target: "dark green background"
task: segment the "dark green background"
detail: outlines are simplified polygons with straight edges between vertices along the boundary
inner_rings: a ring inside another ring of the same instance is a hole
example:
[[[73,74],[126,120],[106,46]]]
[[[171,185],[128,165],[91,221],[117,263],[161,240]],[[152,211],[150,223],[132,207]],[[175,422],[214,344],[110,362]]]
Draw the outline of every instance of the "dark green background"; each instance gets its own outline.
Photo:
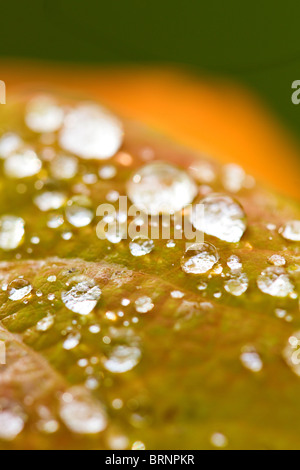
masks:
[[[169,63],[183,64],[214,76],[233,78],[255,90],[288,126],[300,137],[300,107],[291,103],[291,83],[300,77],[300,2],[295,0],[282,2],[266,0],[251,2],[234,0],[205,2],[201,0],[105,0],[0,0],[0,57],[34,58],[58,61],[101,64],[106,63]]]

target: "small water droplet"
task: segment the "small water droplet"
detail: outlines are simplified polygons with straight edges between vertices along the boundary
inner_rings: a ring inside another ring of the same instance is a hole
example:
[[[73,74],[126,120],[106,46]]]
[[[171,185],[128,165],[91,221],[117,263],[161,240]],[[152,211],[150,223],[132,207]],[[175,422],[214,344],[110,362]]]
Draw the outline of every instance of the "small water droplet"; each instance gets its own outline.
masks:
[[[276,254],[270,256],[268,260],[270,264],[274,265],[275,266],[284,266],[286,263],[286,261],[284,257],[280,255]]]
[[[48,314],[48,315],[38,322],[36,326],[36,330],[42,332],[48,331],[54,324],[54,317],[50,314]]]
[[[223,448],[227,447],[228,443],[228,441],[227,437],[223,434],[218,432],[213,434],[212,435],[210,439],[211,444],[215,447],[219,448]]]
[[[127,184],[127,193],[132,202],[140,209],[149,214],[156,215],[163,213],[170,214],[179,211],[194,200],[197,193],[197,187],[195,183],[185,171],[181,170],[170,164],[162,162],[153,162],[139,169],[137,173],[133,175]]]
[[[79,387],[73,387],[67,393],[62,395],[60,402],[60,417],[69,430],[78,434],[97,434],[103,431],[107,426],[107,418],[104,410],[101,404],[93,398],[89,396],[83,388]]]
[[[154,308],[154,305],[151,298],[147,296],[141,296],[143,297],[139,297],[135,302],[135,308],[138,313],[146,313],[150,311]]]
[[[183,271],[189,274],[202,274],[206,273],[213,268],[214,265],[218,262],[219,258],[218,253],[216,249],[212,244],[208,243],[196,243],[189,246],[186,251],[181,261],[181,267]]]
[[[66,150],[85,159],[97,159],[99,160],[111,158],[119,149],[123,140],[123,129],[120,121],[103,108],[94,104],[82,104],[68,113],[65,119],[64,125],[59,137],[60,145]]]
[[[216,237],[227,242],[234,243],[239,242],[247,227],[245,214],[240,204],[229,196],[220,194],[214,194],[208,196],[200,201],[204,206],[204,217],[197,217],[197,211],[192,211],[191,221],[195,228],[202,232]]]
[[[228,259],[227,261],[227,265],[230,269],[230,270],[234,271],[238,271],[238,270],[242,269],[242,264],[240,261],[239,257],[235,255],[231,255]]]
[[[13,441],[23,430],[25,424],[24,419],[21,413],[16,410],[12,409],[5,409],[5,407],[2,411],[0,407],[0,439],[7,441]]]
[[[71,288],[67,291],[62,292],[62,300],[67,308],[75,313],[82,315],[87,315],[91,313],[96,306],[101,296],[101,289],[95,284],[94,280],[87,278],[83,276],[76,276],[71,279],[69,284]]]
[[[131,449],[134,450],[145,450],[146,448],[145,444],[141,441],[138,441],[134,442]]]
[[[54,178],[61,180],[69,180],[75,177],[78,171],[78,161],[76,157],[65,155],[58,155],[51,163],[51,171]]]
[[[32,291],[32,287],[29,282],[23,279],[16,279],[10,283],[8,287],[8,291],[9,297],[10,300],[15,301],[21,300],[28,296],[31,292]]]
[[[300,376],[300,332],[298,331],[297,331],[289,338],[285,347],[283,351],[283,356],[287,364],[291,369],[297,376]]]
[[[131,370],[140,362],[141,356],[141,352],[139,348],[135,346],[120,345],[113,347],[108,357],[104,361],[104,367],[109,371],[113,373],[122,373],[127,372]]]
[[[240,296],[247,291],[249,284],[248,278],[246,274],[244,273],[237,272],[233,272],[227,280],[225,281],[224,286],[225,290],[232,295],[236,296]]]
[[[171,292],[171,297],[176,299],[180,299],[184,297],[184,293],[180,291],[176,290]]]
[[[0,248],[5,251],[9,251],[15,249],[21,245],[24,239],[25,231],[25,223],[23,219],[18,217],[12,216],[2,216],[0,219]]]
[[[82,336],[78,333],[70,333],[65,340],[63,344],[63,348],[66,350],[71,350],[77,347],[79,344],[81,337]]]
[[[233,164],[228,164],[224,166],[223,171],[223,175],[222,180],[224,188],[228,191],[235,193],[239,192],[242,188],[246,177],[245,171],[239,165]]]
[[[65,204],[66,200],[66,195],[63,193],[56,191],[46,191],[41,194],[37,195],[34,199],[35,204],[41,211],[46,212],[52,210],[57,210],[63,206]]]
[[[146,255],[152,252],[154,248],[154,241],[145,237],[136,237],[131,241],[129,245],[130,251],[132,255],[138,257]]]
[[[57,131],[62,125],[64,116],[64,112],[62,108],[58,106],[54,99],[48,96],[37,96],[28,103],[26,108],[25,121],[28,127],[33,131],[39,133],[49,133]]]
[[[250,347],[247,346],[243,348],[243,350],[240,359],[244,367],[253,372],[258,372],[262,370],[263,366],[262,360],[254,348],[249,346]]]
[[[101,167],[99,170],[99,177],[105,180],[111,179],[115,177],[117,172],[116,168],[112,165],[108,165]]]
[[[74,226],[78,228],[88,226],[92,221],[94,217],[94,213],[92,209],[92,204],[89,198],[83,195],[74,196],[74,197],[68,201],[66,211],[66,217],[69,223]]]
[[[294,287],[287,273],[284,268],[280,267],[273,267],[273,266],[265,269],[260,275],[257,280],[257,284],[259,288],[262,292],[272,296],[279,297],[285,297],[290,294],[293,293]]]
[[[295,220],[285,223],[281,228],[280,226],[279,232],[282,236],[284,238],[287,240],[292,241],[300,241],[300,220]]]
[[[41,161],[33,150],[24,150],[24,151],[11,154],[4,162],[4,169],[6,176],[11,178],[20,179],[30,177],[38,174],[42,167],[42,163]]]
[[[8,133],[3,135],[0,139],[0,158],[3,159],[7,158],[9,155],[17,151],[22,145],[22,141],[20,137],[16,134],[12,133]]]

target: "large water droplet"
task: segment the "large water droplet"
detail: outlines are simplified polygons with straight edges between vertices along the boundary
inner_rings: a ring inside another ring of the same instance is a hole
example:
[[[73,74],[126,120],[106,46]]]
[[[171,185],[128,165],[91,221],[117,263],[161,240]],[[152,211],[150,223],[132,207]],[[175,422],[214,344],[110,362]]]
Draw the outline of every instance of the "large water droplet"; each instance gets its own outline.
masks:
[[[107,419],[106,414],[101,404],[87,394],[85,390],[80,387],[73,387],[66,393],[62,395],[60,402],[60,417],[69,430],[78,434],[97,434],[103,431],[107,426]]]
[[[141,352],[139,348],[135,346],[120,345],[113,348],[110,353],[108,358],[104,360],[104,367],[109,371],[115,373],[123,373],[133,369],[139,362],[141,358]]]
[[[132,255],[138,257],[143,256],[150,253],[154,248],[154,244],[153,240],[146,238],[140,237],[136,237],[131,241],[129,245],[130,251]]]
[[[0,248],[6,251],[13,250],[22,244],[25,232],[25,223],[23,219],[18,217],[12,216],[2,216],[0,219]]]
[[[195,228],[202,232],[216,237],[220,239],[232,243],[239,242],[246,229],[246,219],[245,214],[240,204],[229,196],[220,194],[214,194],[208,196],[200,201],[204,206],[204,217],[197,216],[197,211],[192,211],[191,221]]]
[[[208,243],[196,243],[189,246],[186,251],[181,261],[181,267],[183,271],[189,274],[203,274],[207,272],[212,269],[214,265],[218,262],[219,258],[218,253],[216,249],[212,244]]]
[[[64,149],[85,159],[106,159],[112,157],[119,149],[123,140],[123,129],[121,123],[112,115],[106,110],[94,104],[85,104],[69,112],[65,120],[64,126],[60,134],[60,144]]]
[[[259,288],[262,292],[272,296],[279,297],[285,297],[290,294],[294,292],[294,287],[287,273],[284,268],[272,266],[265,269],[260,275],[257,280],[257,284]]]
[[[300,220],[294,220],[286,223],[279,229],[279,233],[281,234],[284,239],[291,241],[300,241]]]
[[[94,217],[94,213],[92,209],[92,204],[89,198],[83,195],[74,196],[74,197],[68,201],[66,211],[66,218],[70,224],[76,227],[84,227],[89,225],[92,221]]]
[[[31,292],[32,291],[32,287],[29,282],[24,279],[18,278],[20,279],[16,279],[9,284],[8,289],[9,299],[13,301],[16,301],[21,300],[28,296]]]
[[[31,100],[28,104],[26,108],[25,121],[28,127],[35,132],[40,133],[48,133],[57,131],[62,125],[64,116],[64,112],[62,108],[58,106],[54,99],[46,96],[37,96]]]
[[[4,162],[4,170],[7,177],[19,179],[30,177],[38,174],[41,169],[42,165],[41,161],[33,150],[24,150],[24,151],[16,153],[11,154]]]
[[[161,162],[153,162],[139,169],[137,173],[133,175],[127,184],[127,193],[132,202],[140,209],[149,214],[156,215],[162,213],[170,214],[179,211],[194,200],[197,193],[197,186],[187,173],[167,163]]]
[[[67,291],[63,291],[61,296],[64,303],[67,308],[75,313],[82,315],[87,315],[91,313],[96,306],[101,296],[101,289],[96,285],[94,280],[86,278],[85,276],[76,276],[71,279],[69,283],[70,289]]]

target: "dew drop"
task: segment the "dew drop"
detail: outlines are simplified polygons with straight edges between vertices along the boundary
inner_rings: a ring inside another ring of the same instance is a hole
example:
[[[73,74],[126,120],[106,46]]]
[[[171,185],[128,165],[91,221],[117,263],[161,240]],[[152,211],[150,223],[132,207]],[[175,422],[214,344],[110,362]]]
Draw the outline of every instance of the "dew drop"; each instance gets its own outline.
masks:
[[[101,179],[107,180],[111,179],[115,177],[117,172],[116,168],[112,165],[108,165],[101,167],[99,170],[99,175]]]
[[[130,251],[132,255],[138,257],[146,255],[152,252],[154,248],[154,244],[153,240],[147,238],[141,237],[136,237],[131,241],[129,245]]]
[[[275,254],[268,258],[269,263],[275,266],[284,266],[286,263],[286,261],[284,257],[280,255],[276,254]]]
[[[258,287],[262,292],[272,296],[279,297],[285,297],[293,292],[294,288],[287,273],[284,268],[272,266],[265,269],[260,275],[257,280]]]
[[[123,129],[121,123],[105,109],[93,104],[84,104],[70,111],[66,117],[64,125],[59,138],[61,147],[66,150],[85,159],[97,159],[99,160],[111,158],[119,149],[123,140]]]
[[[62,125],[64,116],[64,112],[62,108],[58,106],[56,102],[52,98],[45,96],[37,96],[31,100],[28,104],[26,108],[25,121],[28,127],[33,131],[39,133],[49,133],[57,131]]]
[[[32,291],[32,287],[28,281],[18,278],[20,279],[16,279],[9,284],[8,289],[9,299],[13,301],[16,301],[21,300],[28,296],[31,292]]]
[[[17,151],[22,145],[22,141],[20,137],[16,134],[12,133],[8,133],[3,135],[0,139],[0,158],[3,159],[7,158],[9,155]]]
[[[194,227],[200,231],[218,238],[227,242],[234,243],[239,242],[246,229],[246,219],[245,214],[240,204],[229,196],[220,194],[214,194],[208,196],[200,201],[204,206],[204,217],[197,216],[197,211],[192,210],[191,221]]]
[[[206,161],[201,161],[197,162],[194,162],[189,168],[189,170],[191,174],[195,180],[201,183],[212,183],[216,178],[216,176],[215,171],[213,166],[210,162]]]
[[[24,428],[25,423],[23,418],[20,414],[13,410],[7,409],[0,410],[0,439],[7,441],[12,441],[21,433]]]
[[[224,188],[228,191],[233,192],[231,193],[236,193],[242,189],[246,175],[244,170],[239,165],[233,164],[228,164],[224,166],[223,171],[223,175],[222,180]]]
[[[57,210],[63,206],[65,204],[66,200],[66,195],[63,193],[56,191],[47,191],[43,193],[36,196],[34,200],[35,205],[42,211],[45,212],[52,210]]]
[[[52,315],[48,314],[48,315],[37,323],[36,328],[37,331],[44,332],[48,331],[54,324],[54,318]]]
[[[92,209],[92,204],[89,198],[83,195],[75,196],[68,201],[66,211],[66,217],[69,223],[74,226],[78,228],[88,226],[92,221],[94,217],[94,213]]]
[[[12,216],[2,216],[0,219],[0,248],[5,251],[14,250],[22,244],[24,238],[25,232],[25,223],[23,219],[18,217]]]
[[[249,284],[248,278],[246,274],[245,273],[233,272],[230,276],[230,278],[225,281],[224,286],[225,290],[230,294],[235,296],[239,296],[246,292],[248,288]]]
[[[70,333],[63,343],[63,348],[68,351],[73,349],[77,347],[79,344],[81,337],[82,336],[78,333]]]
[[[244,347],[240,359],[244,367],[253,372],[258,372],[262,370],[263,366],[263,365],[262,361],[260,357],[253,347]]]
[[[103,431],[107,426],[107,419],[105,411],[100,403],[88,395],[84,389],[80,387],[74,387],[69,390],[67,394],[63,394],[60,400],[60,417],[68,429],[74,433],[86,435],[93,434],[97,434]]]
[[[87,278],[83,276],[76,276],[71,279],[69,284],[71,288],[67,291],[63,291],[61,296],[63,302],[67,308],[75,313],[82,315],[87,315],[91,313],[96,306],[101,296],[101,289],[95,284],[94,280]]]
[[[132,202],[140,209],[148,214],[157,215],[161,213],[170,214],[179,211],[193,201],[198,191],[196,185],[189,175],[184,171],[172,165],[162,162],[153,162],[142,167],[132,177],[127,184],[127,193]]]
[[[104,365],[105,369],[113,373],[122,373],[127,372],[131,370],[140,362],[141,356],[141,352],[139,348],[135,346],[120,345],[113,347],[108,357],[104,361]]]
[[[54,178],[61,180],[69,180],[75,177],[78,171],[78,161],[76,157],[65,155],[58,155],[51,163],[51,171]]]
[[[147,296],[141,296],[143,297],[139,297],[135,302],[135,308],[138,313],[146,313],[150,311],[154,308],[154,305],[151,298]]]
[[[297,331],[289,338],[287,343],[283,351],[283,356],[287,364],[291,369],[297,376],[300,376],[300,331]]]
[[[279,229],[279,233],[281,234],[284,239],[291,241],[300,241],[300,220],[294,220],[286,223]]]
[[[181,260],[181,267],[184,272],[190,274],[203,274],[207,272],[212,269],[214,265],[218,262],[219,258],[218,253],[216,249],[212,244],[208,243],[196,243],[189,246]]]
[[[227,265],[230,269],[232,271],[237,271],[241,269],[242,269],[242,264],[240,261],[239,257],[235,255],[231,255],[228,259],[227,261]]]
[[[4,169],[6,176],[11,178],[20,179],[30,177],[38,174],[42,167],[42,163],[41,161],[33,150],[24,150],[24,151],[12,154],[5,160],[4,165]]]
[[[226,436],[221,433],[213,433],[210,439],[211,444],[215,447],[220,448],[225,448],[228,444],[228,440]]]

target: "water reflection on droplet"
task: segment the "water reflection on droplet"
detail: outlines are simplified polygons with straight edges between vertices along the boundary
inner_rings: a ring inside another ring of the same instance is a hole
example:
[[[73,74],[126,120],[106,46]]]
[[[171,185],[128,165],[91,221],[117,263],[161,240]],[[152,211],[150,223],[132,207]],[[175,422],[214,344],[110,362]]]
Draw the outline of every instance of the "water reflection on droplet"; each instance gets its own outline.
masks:
[[[196,211],[192,211],[191,221],[195,228],[202,232],[216,237],[220,239],[232,243],[239,242],[247,227],[245,214],[240,204],[229,196],[220,194],[214,194],[208,196],[200,201],[204,206],[204,217],[199,217]]]
[[[212,269],[214,265],[218,262],[219,258],[218,253],[216,249],[212,244],[208,243],[196,243],[189,246],[186,251],[181,261],[181,267],[183,271],[189,274],[203,274],[207,272]]]
[[[38,174],[41,169],[42,165],[41,161],[33,150],[24,150],[24,151],[12,154],[5,160],[4,165],[4,169],[6,176],[11,178],[20,179],[30,177]]]
[[[94,280],[87,278],[84,276],[75,276],[70,280],[69,285],[70,289],[67,291],[63,291],[61,296],[64,303],[67,308],[75,313],[82,315],[87,315],[91,313],[96,306],[101,296],[101,289],[96,285]]]
[[[168,214],[177,212],[193,201],[197,193],[197,186],[188,174],[184,171],[179,169],[172,165],[162,162],[153,162],[142,167],[132,177],[127,184],[127,193],[132,202],[140,209],[149,214],[156,215],[162,213]]]

